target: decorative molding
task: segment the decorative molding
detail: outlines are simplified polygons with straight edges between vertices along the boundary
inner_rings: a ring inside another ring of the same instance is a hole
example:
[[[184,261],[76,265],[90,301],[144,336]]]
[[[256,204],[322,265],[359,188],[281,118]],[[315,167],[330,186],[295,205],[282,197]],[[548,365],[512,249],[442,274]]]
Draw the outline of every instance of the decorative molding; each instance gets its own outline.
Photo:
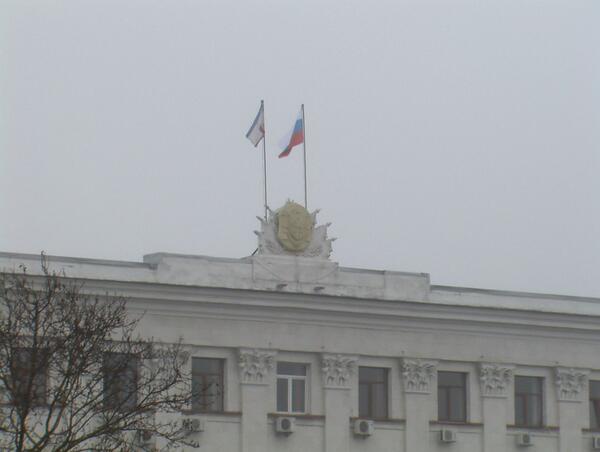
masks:
[[[559,367],[555,369],[555,382],[557,393],[557,397],[559,401],[578,402],[582,402],[586,393],[586,391],[588,380],[589,370],[582,369],[566,368]]]
[[[323,225],[316,226],[316,217],[319,211],[318,209],[312,212],[306,211],[306,215],[310,221],[309,225],[310,231],[303,231],[304,223],[300,224],[294,223],[288,226],[299,228],[300,235],[306,234],[307,238],[307,244],[295,251],[286,248],[284,239],[283,243],[280,238],[280,226],[278,217],[280,213],[285,213],[285,209],[291,205],[297,205],[289,200],[282,208],[274,212],[268,209],[268,219],[257,217],[261,224],[261,231],[254,231],[258,238],[258,255],[279,255],[296,256],[322,259],[328,260],[332,251],[332,242],[337,239],[327,237],[327,229],[332,223],[327,223]],[[304,210],[303,206],[298,206]]]
[[[492,363],[480,363],[480,373],[481,395],[484,397],[507,397],[509,389],[513,381],[514,375],[514,366]]]
[[[431,382],[437,370],[437,361],[414,359],[402,359],[402,378],[404,386],[404,391],[407,393],[418,393],[427,394],[431,392]]]
[[[239,351],[239,359],[240,379],[242,384],[268,384],[267,378],[274,366],[274,359],[277,352],[273,350],[259,349],[251,349],[241,348]]]
[[[352,376],[356,373],[358,359],[357,356],[337,354],[322,354],[322,365],[323,383],[326,388],[334,388],[349,389]]]

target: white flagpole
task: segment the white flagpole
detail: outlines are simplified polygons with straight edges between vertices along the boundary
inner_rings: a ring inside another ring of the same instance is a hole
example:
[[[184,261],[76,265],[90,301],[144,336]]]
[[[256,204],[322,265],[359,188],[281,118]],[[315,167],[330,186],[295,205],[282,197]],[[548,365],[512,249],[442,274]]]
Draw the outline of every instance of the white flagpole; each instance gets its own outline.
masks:
[[[261,100],[261,108],[263,112],[263,160],[264,190],[264,215],[265,221],[268,221],[267,215],[268,215],[267,189],[267,174],[266,151],[266,124],[264,106],[264,100]]]
[[[304,164],[304,202],[306,210],[307,208],[307,181],[306,158],[306,128],[305,123],[304,104],[301,105],[302,117],[303,148]]]

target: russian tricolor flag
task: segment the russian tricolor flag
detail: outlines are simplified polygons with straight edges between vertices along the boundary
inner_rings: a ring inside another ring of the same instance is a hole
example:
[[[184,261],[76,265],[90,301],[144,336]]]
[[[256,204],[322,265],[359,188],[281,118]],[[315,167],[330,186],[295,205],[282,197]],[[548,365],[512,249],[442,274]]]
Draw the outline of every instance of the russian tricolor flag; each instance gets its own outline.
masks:
[[[280,147],[284,149],[278,156],[279,158],[286,157],[290,154],[292,148],[300,144],[304,143],[304,124],[303,113],[302,109],[301,109],[296,120],[292,129],[282,138],[280,142]]]

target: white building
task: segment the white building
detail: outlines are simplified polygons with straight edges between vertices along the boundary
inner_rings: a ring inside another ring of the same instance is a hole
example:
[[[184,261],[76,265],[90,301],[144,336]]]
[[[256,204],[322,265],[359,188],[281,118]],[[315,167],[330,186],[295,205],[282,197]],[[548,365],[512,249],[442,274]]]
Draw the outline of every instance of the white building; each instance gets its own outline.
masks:
[[[118,293],[130,298],[130,309],[146,311],[141,327],[149,335],[172,342],[182,337],[192,355],[196,381],[218,381],[223,395],[207,403],[197,399],[192,414],[205,420],[204,431],[196,434],[202,450],[213,452],[317,451],[330,452],[388,451],[409,452],[502,452],[523,450],[573,452],[594,450],[595,431],[600,435],[600,299],[451,287],[430,285],[429,274],[344,268],[329,259],[330,243],[326,236],[327,225],[315,228],[300,210],[289,207],[262,224],[258,255],[237,259],[158,253],[145,256],[141,263],[58,257],[50,257],[51,268],[64,269],[68,276],[84,280],[87,291]],[[24,262],[34,274],[40,256],[0,253],[0,269],[11,269]]]

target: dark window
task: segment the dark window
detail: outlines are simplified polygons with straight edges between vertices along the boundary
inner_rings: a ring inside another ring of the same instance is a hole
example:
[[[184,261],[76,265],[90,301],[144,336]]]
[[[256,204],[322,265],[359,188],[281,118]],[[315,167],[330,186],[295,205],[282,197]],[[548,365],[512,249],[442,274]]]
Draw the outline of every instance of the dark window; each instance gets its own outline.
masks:
[[[123,353],[106,353],[104,356],[103,368],[104,382],[104,403],[106,407],[118,410],[128,410],[134,408],[137,404],[137,395],[139,371],[139,356]]]
[[[206,358],[192,358],[192,410],[198,412],[219,412],[223,411],[223,379],[224,360],[220,359]]]
[[[543,425],[543,378],[539,377],[535,377],[515,376],[515,425],[525,427],[538,427]]]
[[[277,411],[291,413],[304,413],[306,410],[306,384],[307,366],[303,364],[293,363],[282,363],[277,363]]]
[[[600,430],[600,381],[589,381],[590,422],[590,428],[596,430]]]
[[[48,352],[44,349],[19,348],[13,350],[13,357],[10,370],[13,387],[12,395],[14,405],[33,407],[46,405],[47,391]]]
[[[383,419],[388,417],[388,370],[384,368],[364,367],[359,367],[359,416],[369,418],[379,418]]]
[[[462,422],[466,422],[467,418],[466,411],[466,373],[440,371],[438,374],[438,421]]]

